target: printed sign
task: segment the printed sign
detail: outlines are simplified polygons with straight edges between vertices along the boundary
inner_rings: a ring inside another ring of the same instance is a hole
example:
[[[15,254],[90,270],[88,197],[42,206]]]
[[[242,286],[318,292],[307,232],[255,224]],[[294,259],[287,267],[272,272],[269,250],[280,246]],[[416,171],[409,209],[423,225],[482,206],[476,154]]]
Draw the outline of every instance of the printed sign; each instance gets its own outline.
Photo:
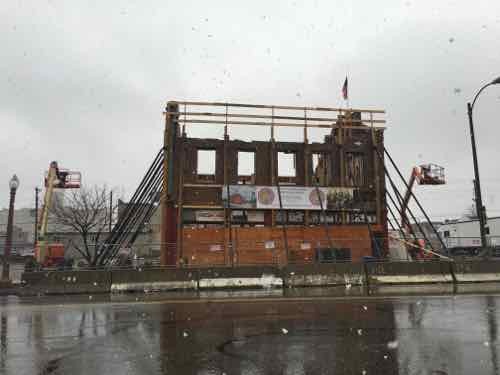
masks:
[[[304,187],[292,186],[280,186],[281,199],[281,203],[284,209],[305,210],[320,210],[322,205],[325,210],[327,206],[327,188]],[[257,208],[264,209],[280,209],[280,201],[277,187],[261,186],[256,186]]]
[[[272,186],[234,185],[223,186],[222,191],[222,198],[226,206],[232,208],[280,209],[280,201],[277,187]],[[321,210],[320,198],[325,210],[327,207],[327,202],[328,188],[303,187],[295,186],[280,186],[281,200],[284,209],[307,210]],[[228,200],[228,189],[229,191],[229,203]]]
[[[222,245],[218,244],[213,244],[209,246],[209,251],[211,252],[215,252],[222,251],[223,249]]]
[[[342,214],[339,212],[328,212],[325,216],[322,212],[315,212],[310,215],[309,219],[311,224],[325,223],[325,217],[326,215],[326,223],[329,224],[341,224],[342,222]]]
[[[249,222],[264,222],[264,212],[262,211],[247,211],[246,213],[248,223]]]
[[[323,187],[285,186],[280,186],[281,198],[283,209],[292,210],[321,210],[320,198],[324,210],[348,210],[359,209],[359,198],[355,188],[349,187]],[[280,209],[280,204],[277,186],[237,185],[222,186],[222,199],[225,206],[234,209]]]
[[[241,210],[235,210],[231,212],[231,217],[233,221],[238,222],[259,223],[263,222],[264,220],[264,213],[263,211]]]
[[[228,185],[222,187],[222,199],[226,207],[235,208],[256,208],[256,187],[252,185]],[[229,192],[229,203],[228,200],[228,190]]]
[[[282,223],[286,220],[290,223],[303,223],[304,221],[304,211],[297,211],[289,210],[282,212],[279,209],[275,214],[277,224],[278,223]]]
[[[195,213],[195,220],[198,222],[223,222],[224,220],[224,211],[220,210],[196,210]]]
[[[329,187],[328,190],[328,209],[332,210],[339,209],[343,209],[348,208],[352,206],[354,201],[354,188],[344,187]]]
[[[301,242],[300,249],[303,250],[307,250],[311,249],[311,243],[307,242],[303,242],[302,244]]]
[[[265,241],[264,245],[265,247],[265,249],[274,249],[275,247],[275,242],[271,240],[267,240],[269,241]]]

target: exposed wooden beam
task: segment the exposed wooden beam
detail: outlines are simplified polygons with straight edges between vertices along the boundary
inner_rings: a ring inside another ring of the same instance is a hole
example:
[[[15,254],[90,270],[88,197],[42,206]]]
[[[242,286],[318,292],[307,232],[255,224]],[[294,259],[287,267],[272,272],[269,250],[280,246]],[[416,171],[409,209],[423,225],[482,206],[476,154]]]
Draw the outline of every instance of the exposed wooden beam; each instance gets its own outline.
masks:
[[[248,104],[240,103],[209,102],[183,101],[170,101],[167,103],[174,103],[183,105],[202,106],[209,106],[232,107],[241,107],[254,108],[269,109],[296,110],[319,111],[342,112],[347,112],[345,111],[354,112],[381,113],[381,114],[385,113],[385,110],[381,110],[375,109],[372,110],[368,109],[359,109],[351,108],[347,109],[326,107],[318,107],[296,106],[265,105]]]

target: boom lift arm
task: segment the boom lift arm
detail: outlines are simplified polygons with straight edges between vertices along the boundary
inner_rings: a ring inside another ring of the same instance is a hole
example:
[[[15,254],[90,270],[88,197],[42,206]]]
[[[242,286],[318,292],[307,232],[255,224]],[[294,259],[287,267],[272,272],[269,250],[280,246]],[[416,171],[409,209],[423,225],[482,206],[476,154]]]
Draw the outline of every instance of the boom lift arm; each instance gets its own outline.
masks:
[[[80,172],[75,172],[64,169],[59,169],[57,161],[51,161],[45,180],[45,192],[43,200],[43,205],[41,210],[37,228],[38,234],[38,240],[36,248],[36,260],[38,264],[46,265],[47,259],[51,256],[50,251],[50,246],[47,240],[47,234],[49,214],[50,208],[52,204],[53,195],[55,189],[62,189],[79,188],[81,183],[81,176]]]
[[[435,164],[424,164],[417,167],[413,167],[412,172],[410,178],[408,182],[408,188],[403,198],[401,205],[401,219],[403,228],[407,228],[409,225],[409,221],[406,212],[411,196],[412,190],[416,181],[420,185],[440,185],[445,184],[444,168]]]
[[[57,179],[57,162],[53,161],[50,165],[45,183],[46,190],[44,196],[42,208],[40,215],[39,226],[37,229],[39,233],[38,234],[38,244],[37,248],[36,259],[39,264],[42,264],[45,258],[47,251],[47,241],[46,237],[48,224],[48,220],[49,208],[51,207],[52,199],[54,188],[55,183]]]
[[[444,168],[435,164],[424,164],[417,167],[413,167],[408,183],[408,187],[401,203],[401,227],[406,231],[412,233],[412,229],[406,213],[412,194],[412,190],[416,182],[420,185],[440,185],[445,184]],[[419,242],[419,247],[423,248],[426,242],[420,239],[416,241]]]

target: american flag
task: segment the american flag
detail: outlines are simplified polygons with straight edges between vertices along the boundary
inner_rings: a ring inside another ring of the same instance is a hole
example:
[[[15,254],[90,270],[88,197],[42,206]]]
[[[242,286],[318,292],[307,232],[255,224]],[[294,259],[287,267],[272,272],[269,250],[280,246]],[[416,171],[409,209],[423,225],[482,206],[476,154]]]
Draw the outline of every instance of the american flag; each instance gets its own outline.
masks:
[[[344,100],[348,100],[348,79],[346,75],[345,81],[342,88],[342,92],[343,98]]]

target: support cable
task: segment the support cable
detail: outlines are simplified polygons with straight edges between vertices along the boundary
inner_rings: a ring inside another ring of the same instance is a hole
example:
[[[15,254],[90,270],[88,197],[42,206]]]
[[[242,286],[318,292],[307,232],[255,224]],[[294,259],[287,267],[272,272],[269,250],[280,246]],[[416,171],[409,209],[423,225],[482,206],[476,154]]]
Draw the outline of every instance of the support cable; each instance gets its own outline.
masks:
[[[100,247],[100,253],[96,260],[100,264],[106,263],[106,259],[113,255],[123,243],[136,224],[138,219],[144,211],[145,206],[150,200],[155,198],[150,194],[154,191],[158,191],[157,183],[158,179],[161,174],[161,168],[164,155],[164,149],[161,149],[158,153],[153,162],[147,171],[126,207],[124,213],[119,217],[118,221],[111,232]]]
[[[392,209],[388,203],[387,206],[387,207],[389,211],[393,220],[396,224],[398,228],[399,231],[405,240],[407,240],[406,235],[406,234],[401,226],[398,221]],[[397,230],[394,227],[394,226],[390,220],[390,223],[393,230]]]
[[[333,256],[333,260],[336,261],[336,256],[335,251],[332,240],[330,235],[328,226],[327,221],[327,217],[326,212],[324,208],[323,203],[318,185],[318,179],[315,172],[315,180],[314,178],[316,193],[317,195],[320,203],[320,207],[323,218],[324,223],[324,227],[327,238],[331,252]]]
[[[149,217],[151,217],[154,208],[155,196],[160,188],[161,184],[161,175],[160,175],[152,188],[148,190],[145,194],[151,198],[148,201],[142,200],[134,205],[139,208],[131,218],[132,218],[128,225],[119,233],[119,236],[112,245],[113,250],[106,260],[106,262],[112,260],[118,252],[120,247],[126,244],[126,247],[130,247],[135,241],[138,235],[142,230]]]
[[[384,152],[388,157],[391,163],[408,190],[409,190],[411,195],[414,199],[417,205],[421,211],[424,215],[427,221],[436,235],[440,242],[444,250],[447,251],[447,248],[444,242],[424,209],[415,195],[409,188],[409,186],[399,169],[385,147],[384,148]]]
[[[147,203],[150,199],[152,193],[158,190],[162,174],[161,172],[162,168],[160,163],[158,167],[152,175],[148,182],[146,183],[145,187],[139,196],[138,199],[127,204],[132,209],[127,214],[123,223],[117,231],[115,236],[113,238],[112,244],[122,244],[125,240],[125,238],[136,225],[142,214],[143,213]]]
[[[158,173],[158,167],[161,167],[162,159],[161,157],[157,157],[144,177],[139,186],[130,200],[125,209],[125,211],[118,220],[117,224],[116,224],[112,233],[108,238],[108,243],[115,243],[117,236],[119,237],[124,228],[127,226],[130,219],[135,213],[137,209],[137,203],[143,199],[144,193],[148,190],[151,183],[151,179]]]
[[[402,211],[401,210],[396,204],[392,195],[389,191],[386,191],[386,194],[391,202],[393,206],[400,215]],[[394,214],[388,203],[387,206],[393,214],[395,220],[402,232],[404,233],[404,228],[401,227],[401,226],[394,215]],[[409,229],[410,233],[410,236],[413,236],[414,240],[418,240],[418,238],[413,230],[410,225]]]
[[[156,206],[154,206],[156,196],[161,186],[162,177],[162,173],[157,176],[155,181],[145,193],[146,200],[142,200],[134,205],[139,208],[138,209],[125,229],[120,233],[121,235],[112,246],[113,250],[106,260],[107,263],[114,258],[122,245],[126,243],[126,247],[130,247],[135,241],[146,223],[152,215]],[[127,239],[131,234],[131,237],[127,240]]]
[[[416,225],[424,240],[424,242],[428,243],[432,250],[435,250],[432,245],[432,244],[428,238],[414,215],[412,211],[408,206],[405,210],[410,213],[411,217]],[[395,185],[394,182],[389,174],[384,165],[384,169],[388,178],[393,189],[395,194],[401,198],[403,197]],[[414,230],[411,228],[410,221],[408,227],[412,232]],[[399,212],[401,216],[402,218],[403,216],[402,208]],[[401,224],[404,225],[404,223]]]
[[[411,217],[417,226],[417,227],[425,241],[429,244],[430,248],[434,250],[432,244],[428,238],[414,215],[412,211],[408,206],[406,210],[410,213]],[[394,192],[398,198],[398,201],[402,202],[403,198],[396,186],[385,165],[384,163],[383,165],[385,174],[388,178],[392,188]],[[378,150],[376,150],[377,154],[382,161],[384,159]],[[403,212],[398,210],[401,216],[402,217],[403,217],[402,213]],[[411,225],[409,225],[409,228],[411,228]]]
[[[365,220],[366,223],[368,228],[369,234],[373,244],[375,244],[375,248],[377,253],[377,258],[381,258],[381,252],[377,241],[373,233],[371,226],[369,222],[368,217],[366,210],[366,209],[363,204],[363,212]]]

